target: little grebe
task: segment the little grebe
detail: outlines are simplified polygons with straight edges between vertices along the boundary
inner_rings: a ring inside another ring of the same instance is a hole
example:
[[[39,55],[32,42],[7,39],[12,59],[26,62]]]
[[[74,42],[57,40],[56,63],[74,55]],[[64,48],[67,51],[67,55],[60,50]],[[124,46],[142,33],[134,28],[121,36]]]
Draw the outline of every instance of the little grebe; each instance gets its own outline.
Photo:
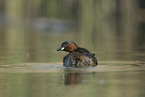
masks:
[[[92,66],[96,66],[98,63],[96,57],[95,59],[95,54],[91,54],[87,49],[83,48],[77,46],[76,43],[75,43],[71,41],[66,41],[62,43],[61,47],[56,50],[59,51],[65,51],[70,53],[66,55],[63,59],[63,66],[68,67],[83,67]]]

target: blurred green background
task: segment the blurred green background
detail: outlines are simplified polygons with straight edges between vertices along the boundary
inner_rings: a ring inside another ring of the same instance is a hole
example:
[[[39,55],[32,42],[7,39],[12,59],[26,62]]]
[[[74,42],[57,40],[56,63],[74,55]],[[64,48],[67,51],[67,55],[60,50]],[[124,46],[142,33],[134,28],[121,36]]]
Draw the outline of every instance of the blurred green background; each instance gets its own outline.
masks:
[[[66,54],[64,53],[56,52],[56,50],[60,45],[63,41],[68,40],[76,42],[80,46],[88,49],[93,53],[95,53],[98,60],[101,61],[123,60],[128,61],[132,60],[135,61],[144,61],[145,57],[145,0],[0,0],[0,64],[22,63],[25,62],[45,62],[49,63],[58,62],[62,62],[62,57]]]

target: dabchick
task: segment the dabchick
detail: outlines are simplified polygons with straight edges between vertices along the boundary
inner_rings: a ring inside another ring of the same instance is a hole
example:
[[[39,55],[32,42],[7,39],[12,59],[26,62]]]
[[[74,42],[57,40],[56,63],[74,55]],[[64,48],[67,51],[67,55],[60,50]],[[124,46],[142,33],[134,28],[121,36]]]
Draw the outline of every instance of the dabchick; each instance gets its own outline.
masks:
[[[63,59],[63,66],[68,67],[77,67],[75,68],[80,67],[95,66],[97,66],[98,63],[96,57],[95,59],[95,54],[91,54],[87,49],[83,48],[77,46],[76,43],[75,43],[71,41],[66,41],[62,43],[61,47],[56,50],[59,51],[65,51],[70,53],[66,55]]]

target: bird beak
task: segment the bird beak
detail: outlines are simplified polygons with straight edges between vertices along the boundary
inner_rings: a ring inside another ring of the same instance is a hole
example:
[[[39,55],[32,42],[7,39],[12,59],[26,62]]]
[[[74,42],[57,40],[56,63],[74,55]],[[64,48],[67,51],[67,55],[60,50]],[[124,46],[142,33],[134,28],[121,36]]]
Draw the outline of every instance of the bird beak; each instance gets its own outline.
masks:
[[[64,49],[64,47],[61,47],[56,50],[58,51],[63,51]]]

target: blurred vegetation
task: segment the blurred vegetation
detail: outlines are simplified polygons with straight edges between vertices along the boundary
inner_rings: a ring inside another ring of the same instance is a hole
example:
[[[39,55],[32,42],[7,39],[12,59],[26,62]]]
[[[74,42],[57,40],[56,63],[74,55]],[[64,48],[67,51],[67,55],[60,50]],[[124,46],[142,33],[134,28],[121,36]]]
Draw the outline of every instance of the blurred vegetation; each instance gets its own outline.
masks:
[[[145,2],[144,0],[83,0],[0,0],[0,62],[1,64],[21,62],[61,62],[62,57],[65,54],[58,54],[55,50],[60,46],[61,42],[67,40],[71,40],[77,42],[79,45],[88,49],[94,53],[96,53],[98,59],[101,60],[144,60],[145,56]]]

